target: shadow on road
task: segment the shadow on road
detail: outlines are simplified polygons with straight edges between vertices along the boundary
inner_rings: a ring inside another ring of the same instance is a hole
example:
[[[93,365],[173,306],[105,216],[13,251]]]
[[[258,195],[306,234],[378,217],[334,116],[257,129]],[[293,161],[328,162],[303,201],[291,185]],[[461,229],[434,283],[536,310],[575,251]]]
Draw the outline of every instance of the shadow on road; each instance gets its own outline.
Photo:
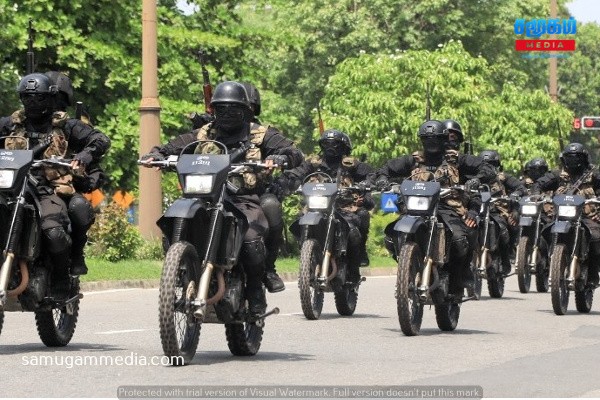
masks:
[[[301,361],[314,360],[317,356],[308,354],[287,353],[271,352],[260,352],[254,356],[250,357],[239,357],[233,356],[229,351],[208,351],[204,352],[197,352],[190,365],[212,365],[233,362],[237,363],[256,362],[283,361],[296,362]]]
[[[66,352],[73,353],[79,351],[84,351],[88,352],[93,351],[103,352],[108,351],[116,351],[127,350],[122,347],[104,344],[82,343],[76,343],[61,347],[46,347],[41,341],[38,343],[29,343],[5,345],[0,345],[0,355],[42,352],[54,353],[59,352]]]

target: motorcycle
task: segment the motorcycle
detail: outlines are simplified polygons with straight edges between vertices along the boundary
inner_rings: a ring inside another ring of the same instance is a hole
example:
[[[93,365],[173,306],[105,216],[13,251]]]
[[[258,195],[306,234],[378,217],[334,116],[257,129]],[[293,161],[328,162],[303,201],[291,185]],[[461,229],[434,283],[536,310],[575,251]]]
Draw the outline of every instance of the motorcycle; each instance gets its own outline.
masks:
[[[592,307],[593,297],[595,286],[587,284],[589,260],[589,235],[582,221],[585,204],[600,204],[599,199],[586,199],[582,196],[576,195],[560,195],[553,196],[553,202],[556,212],[555,220],[551,228],[552,240],[550,263],[550,284],[552,305],[555,315],[564,315],[567,311],[570,291],[575,291],[576,310],[582,313],[589,313]]]
[[[329,175],[322,172],[317,172],[306,176],[301,190],[304,196],[307,211],[291,225],[290,230],[301,244],[300,249],[299,288],[302,311],[308,320],[316,320],[320,318],[326,292],[333,292],[338,313],[343,316],[351,316],[355,311],[357,303],[359,286],[366,278],[362,278],[356,282],[349,282],[348,277],[348,237],[350,229],[348,223],[341,214],[338,199],[354,194],[364,195],[365,189],[354,186],[342,187]],[[319,183],[313,183],[308,181],[318,176],[325,182]],[[340,183],[340,178],[335,180]]]
[[[277,166],[251,162],[235,162],[248,151],[249,146],[243,146],[230,154],[223,143],[215,141],[196,141],[185,147],[179,156],[172,156],[165,160],[148,162],[140,160],[137,164],[171,170],[176,169],[184,195],[171,205],[157,223],[163,233],[167,249],[161,276],[159,294],[159,327],[163,351],[173,365],[188,364],[194,357],[199,341],[201,326],[207,323],[224,324],[228,346],[232,354],[240,356],[256,355],[261,345],[265,318],[279,312],[278,307],[256,317],[250,314],[244,291],[246,280],[243,263],[240,254],[244,235],[248,228],[248,219],[229,200],[230,194],[240,190],[227,179],[250,170],[258,170]],[[189,147],[209,142],[222,149],[222,154],[184,154]]]
[[[447,228],[438,217],[438,208],[440,200],[456,190],[465,190],[464,186],[456,186],[442,189],[438,181],[416,181],[404,180],[400,186],[399,191],[402,196],[402,203],[405,214],[393,226],[393,230],[388,232],[393,235],[398,262],[396,289],[397,308],[400,326],[403,333],[408,336],[418,336],[423,318],[423,309],[425,305],[434,305],[437,325],[442,331],[451,331],[455,329],[459,321],[461,303],[477,298],[472,288],[467,298],[463,299],[450,292],[449,261],[450,241],[446,239]],[[391,192],[398,192],[397,185]]]
[[[52,292],[52,274],[53,266],[43,242],[40,217],[40,200],[36,188],[39,182],[34,172],[42,167],[61,168],[66,171],[71,171],[70,160],[54,158],[42,160],[34,160],[34,150],[0,150],[0,219],[2,223],[1,240],[5,245],[0,272],[0,333],[1,331],[5,312],[18,311],[34,312],[39,337],[46,346],[51,347],[66,346],[71,340],[75,330],[78,317],[80,300],[83,296],[80,292],[79,277],[70,275],[67,296],[62,295],[58,296]],[[12,140],[26,140],[20,136]]]
[[[523,197],[520,201],[519,240],[516,251],[515,272],[517,274],[520,293],[528,293],[530,289],[531,279],[532,274],[535,275],[536,288],[538,292],[547,292],[549,289],[549,263],[548,246],[542,235],[544,208],[544,204],[548,204],[552,201],[545,196],[537,195]]]
[[[493,197],[487,185],[481,185],[480,190],[482,204],[481,205],[479,227],[479,241],[480,245],[478,274],[482,279],[486,279],[490,297],[495,298],[502,298],[504,291],[505,278],[511,275],[503,273],[502,260],[500,249],[500,229],[499,222],[495,220],[502,216],[490,214],[493,204],[500,201],[512,202],[516,201],[507,196],[503,196]]]

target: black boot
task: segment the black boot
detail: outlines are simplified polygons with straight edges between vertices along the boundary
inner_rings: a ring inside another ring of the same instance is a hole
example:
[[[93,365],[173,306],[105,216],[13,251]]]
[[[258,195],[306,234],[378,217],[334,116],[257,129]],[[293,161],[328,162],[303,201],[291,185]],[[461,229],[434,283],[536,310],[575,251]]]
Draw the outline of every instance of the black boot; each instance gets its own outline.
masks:
[[[69,253],[67,251],[59,253],[49,255],[50,256],[53,266],[51,278],[51,295],[56,299],[64,299],[68,297],[70,289],[70,279],[68,271],[69,265]]]
[[[282,231],[283,225],[275,227],[269,229],[269,233],[265,241],[266,254],[265,261],[265,273],[263,277],[263,282],[268,291],[272,293],[280,292],[286,289],[283,281],[279,276],[276,271],[275,261],[277,260],[280,247],[283,241]]]
[[[253,286],[251,287],[247,287],[245,293],[247,301],[248,299],[249,313],[254,317],[264,314],[267,306],[265,293],[262,287]]]
[[[84,275],[88,273],[88,269],[85,262],[84,249],[87,242],[87,234],[84,232],[76,232],[74,229],[72,236],[71,259],[71,275]]]

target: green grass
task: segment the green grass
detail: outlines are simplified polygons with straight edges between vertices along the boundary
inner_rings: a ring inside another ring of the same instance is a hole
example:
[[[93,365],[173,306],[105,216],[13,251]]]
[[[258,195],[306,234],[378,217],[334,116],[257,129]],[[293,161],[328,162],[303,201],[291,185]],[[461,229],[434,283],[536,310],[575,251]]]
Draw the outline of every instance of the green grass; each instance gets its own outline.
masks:
[[[162,268],[162,261],[150,260],[127,260],[116,262],[110,262],[94,258],[88,258],[86,262],[89,268],[88,274],[81,277],[83,282],[89,282],[111,280],[128,280],[151,279],[160,279]],[[299,258],[280,258],[277,262],[277,272],[298,272],[299,266]],[[370,258],[371,263],[370,267],[395,267],[395,263],[390,257],[372,256]]]

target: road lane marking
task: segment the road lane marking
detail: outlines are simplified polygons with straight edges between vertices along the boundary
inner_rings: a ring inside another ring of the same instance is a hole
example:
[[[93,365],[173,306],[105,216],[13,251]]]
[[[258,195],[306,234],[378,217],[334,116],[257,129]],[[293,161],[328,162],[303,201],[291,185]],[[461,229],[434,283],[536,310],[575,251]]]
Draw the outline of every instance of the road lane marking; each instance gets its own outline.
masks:
[[[128,330],[118,330],[99,332],[94,333],[97,334],[102,334],[106,335],[115,334],[129,333],[138,332],[143,332],[147,330],[145,329],[130,329]]]

